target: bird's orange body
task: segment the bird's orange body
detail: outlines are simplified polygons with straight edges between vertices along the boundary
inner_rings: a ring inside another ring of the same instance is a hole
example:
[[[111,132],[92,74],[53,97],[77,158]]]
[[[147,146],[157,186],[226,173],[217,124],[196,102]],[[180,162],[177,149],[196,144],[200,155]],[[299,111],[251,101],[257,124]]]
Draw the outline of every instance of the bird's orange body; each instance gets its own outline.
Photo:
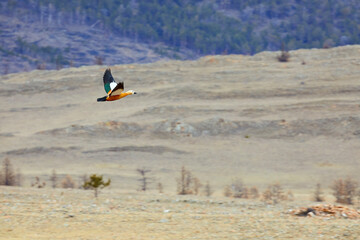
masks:
[[[114,95],[110,96],[110,94],[106,99],[106,101],[113,101],[118,100],[132,94],[131,92],[127,92],[123,93],[123,92],[119,95]]]

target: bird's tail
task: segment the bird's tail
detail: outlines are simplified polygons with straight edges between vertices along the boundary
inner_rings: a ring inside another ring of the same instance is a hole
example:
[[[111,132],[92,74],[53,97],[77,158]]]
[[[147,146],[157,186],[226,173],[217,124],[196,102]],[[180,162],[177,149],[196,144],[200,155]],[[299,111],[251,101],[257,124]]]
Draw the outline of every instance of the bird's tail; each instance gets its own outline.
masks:
[[[97,102],[101,102],[106,101],[107,96],[105,96],[101,98],[97,98]]]

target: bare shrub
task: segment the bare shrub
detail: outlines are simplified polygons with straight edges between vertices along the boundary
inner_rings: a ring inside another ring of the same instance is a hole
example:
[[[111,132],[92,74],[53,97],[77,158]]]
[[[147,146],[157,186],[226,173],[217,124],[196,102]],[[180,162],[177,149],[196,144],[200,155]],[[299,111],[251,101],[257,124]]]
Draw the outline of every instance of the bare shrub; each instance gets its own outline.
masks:
[[[294,201],[294,196],[291,190],[288,190],[286,194],[284,199],[282,200],[293,201]]]
[[[257,188],[258,187],[251,187],[250,190],[250,197],[251,199],[255,199],[259,198],[260,194],[259,196],[259,192]]]
[[[191,177],[191,172],[187,170],[186,169],[184,166],[182,166],[180,176],[181,177],[177,179],[177,191],[179,195],[193,194],[190,188],[192,176]]]
[[[149,177],[147,177],[147,173],[151,172],[151,170],[147,169],[143,167],[144,168],[139,168],[135,170],[141,175],[141,178],[137,180],[140,182],[140,190],[142,191],[146,191],[148,189],[149,181]]]
[[[281,55],[277,57],[278,61],[281,62],[288,62],[290,59],[290,55],[288,51],[285,51],[285,47],[283,42],[282,44]]]
[[[31,183],[32,188],[33,187],[40,188],[44,188],[46,186],[46,182],[41,182],[40,178],[37,176],[35,178],[35,182]]]
[[[157,185],[157,190],[158,188],[159,193],[163,193],[163,184],[159,182]]]
[[[15,180],[15,185],[18,186],[22,186],[23,180],[23,176],[19,168],[18,168],[16,173]]]
[[[357,188],[358,186],[357,182],[349,177],[346,180],[340,179],[335,180],[331,188],[334,190],[333,194],[336,198],[336,202],[346,204],[352,204],[357,192]]]
[[[283,190],[282,186],[278,183],[276,183],[268,186],[266,190],[263,192],[262,196],[262,200],[267,203],[272,204],[276,204],[280,202],[280,201],[287,200],[287,197]]]
[[[271,189],[268,187],[262,194],[262,200],[265,202],[272,203],[272,196]]]
[[[70,175],[66,175],[65,178],[62,179],[61,183],[61,187],[64,188],[75,188],[75,183],[71,176]]]
[[[176,179],[177,183],[177,193],[180,195],[194,194],[198,194],[199,192],[200,187],[202,186],[200,181],[197,177],[193,176],[193,174],[183,166],[180,173],[180,177]]]
[[[198,195],[199,194],[199,190],[202,186],[202,185],[200,181],[197,177],[193,177],[192,182],[193,180],[193,189],[194,195]]]
[[[313,197],[313,200],[317,202],[323,202],[325,200],[323,196],[323,193],[321,188],[321,184],[317,183],[319,184],[316,184],[316,186]]]
[[[256,187],[252,187],[250,188],[246,187],[241,179],[234,179],[230,185],[225,186],[224,191],[224,196],[229,197],[239,198],[250,199],[255,199],[259,197],[259,193],[257,188]]]
[[[2,171],[1,176],[0,183],[1,185],[10,186],[16,186],[16,176],[9,158],[5,158],[3,161]]]
[[[279,62],[287,62],[289,61],[290,55],[288,52],[282,52],[280,56],[277,57]]]
[[[226,185],[224,189],[224,193],[223,191],[225,197],[232,197],[233,196],[230,185]]]
[[[248,187],[244,187],[243,192],[242,198],[247,199],[251,198],[250,197],[250,191]]]
[[[57,186],[57,184],[58,178],[55,170],[53,170],[51,175],[50,178],[52,188],[56,188]]]
[[[211,187],[209,182],[207,181],[205,185],[204,190],[205,196],[210,197],[213,193],[212,187]]]
[[[244,185],[242,180],[240,179],[234,179],[231,185],[232,196],[235,198],[244,198],[247,193],[246,187]]]

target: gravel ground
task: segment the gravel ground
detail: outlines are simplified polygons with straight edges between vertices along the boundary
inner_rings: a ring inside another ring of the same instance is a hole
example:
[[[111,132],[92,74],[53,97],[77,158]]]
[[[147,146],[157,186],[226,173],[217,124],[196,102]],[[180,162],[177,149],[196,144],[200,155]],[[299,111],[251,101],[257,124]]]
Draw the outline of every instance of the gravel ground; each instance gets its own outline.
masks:
[[[291,215],[290,211],[295,208],[312,204],[308,202],[287,202],[276,205],[267,205],[257,200],[248,200],[224,198],[219,197],[209,198],[204,197],[133,193],[128,193],[112,190],[105,190],[101,192],[98,199],[94,199],[92,191],[77,190],[0,187],[0,239],[359,239],[360,233],[360,220],[328,217],[299,217]]]

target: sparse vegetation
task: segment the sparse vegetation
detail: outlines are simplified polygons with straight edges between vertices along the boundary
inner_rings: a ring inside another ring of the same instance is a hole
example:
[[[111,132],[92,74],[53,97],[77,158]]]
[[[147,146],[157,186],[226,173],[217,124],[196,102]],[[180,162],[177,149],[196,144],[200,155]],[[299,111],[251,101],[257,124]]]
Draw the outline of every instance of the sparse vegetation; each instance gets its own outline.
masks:
[[[192,194],[192,192],[190,188],[191,181],[191,177],[192,177],[190,172],[183,166],[181,169],[180,178],[177,179],[177,193],[180,195]]]
[[[270,204],[277,204],[280,202],[288,199],[287,195],[284,192],[282,187],[279,183],[275,183],[268,186],[266,190],[263,192],[262,196],[262,200],[267,203]]]
[[[260,195],[259,194],[258,188],[254,186],[255,187],[251,187],[250,190],[250,197],[251,199],[255,199],[259,198]]]
[[[66,175],[61,182],[61,187],[64,188],[75,188],[75,183],[71,176],[70,175]]]
[[[204,192],[205,196],[210,197],[213,193],[214,192],[209,182],[210,181],[207,181],[204,188]]]
[[[233,194],[232,193],[230,185],[226,185],[224,188],[223,193],[225,197],[232,197]]]
[[[31,186],[37,188],[44,188],[46,186],[46,182],[45,181],[41,182],[40,177],[36,176],[35,179],[35,181],[31,183]]]
[[[316,184],[316,186],[313,197],[313,200],[317,202],[322,202],[326,199],[323,196],[322,187],[321,189],[321,184],[317,183],[319,184]]]
[[[157,188],[159,193],[163,193],[163,184],[159,182],[157,185]]]
[[[147,174],[151,172],[151,170],[144,168],[139,168],[135,170],[141,175],[141,178],[137,180],[140,182],[140,189],[141,191],[145,191],[148,190],[149,181],[149,177],[147,177]]]
[[[20,169],[18,168],[17,167],[16,176],[16,186],[22,186],[23,182],[23,176]]]
[[[177,179],[177,193],[180,195],[194,194],[197,195],[201,186],[201,182],[200,181],[197,177],[193,176],[193,174],[183,166],[180,173],[180,177],[178,178]]]
[[[80,178],[79,183],[79,188],[82,189],[87,189],[89,188],[85,188],[85,184],[88,180],[89,178],[87,174],[83,174]]]
[[[288,62],[290,58],[290,56],[289,52],[285,50],[285,47],[283,42],[282,44],[281,55],[277,57],[278,61],[281,62]]]
[[[52,173],[50,177],[51,184],[52,188],[56,188],[57,187],[57,183],[58,179],[56,171],[53,169]]]
[[[224,189],[224,196],[229,197],[239,198],[250,199],[255,199],[259,197],[259,193],[257,187],[251,187],[250,189],[244,185],[243,181],[240,179],[234,179],[230,185],[226,185]]]
[[[198,195],[199,193],[200,188],[203,186],[199,179],[200,178],[195,177],[194,176],[192,180],[193,182],[193,191],[194,195]]]
[[[346,204],[353,204],[357,193],[358,183],[350,177],[344,180],[340,178],[340,179],[335,180],[332,186],[330,187],[334,190],[333,194],[336,199],[336,202]]]
[[[16,186],[17,184],[16,179],[16,175],[13,169],[13,167],[9,158],[5,158],[3,161],[2,168],[2,170],[0,174],[0,185],[11,186]]]
[[[109,178],[107,182],[104,182],[103,177],[102,175],[91,174],[89,180],[85,182],[83,188],[86,189],[93,189],[94,191],[94,196],[97,197],[99,189],[102,189],[109,186],[111,182],[111,181]]]
[[[236,179],[231,183],[230,188],[232,193],[232,197],[237,198],[247,198],[247,190],[242,180],[240,179]]]

